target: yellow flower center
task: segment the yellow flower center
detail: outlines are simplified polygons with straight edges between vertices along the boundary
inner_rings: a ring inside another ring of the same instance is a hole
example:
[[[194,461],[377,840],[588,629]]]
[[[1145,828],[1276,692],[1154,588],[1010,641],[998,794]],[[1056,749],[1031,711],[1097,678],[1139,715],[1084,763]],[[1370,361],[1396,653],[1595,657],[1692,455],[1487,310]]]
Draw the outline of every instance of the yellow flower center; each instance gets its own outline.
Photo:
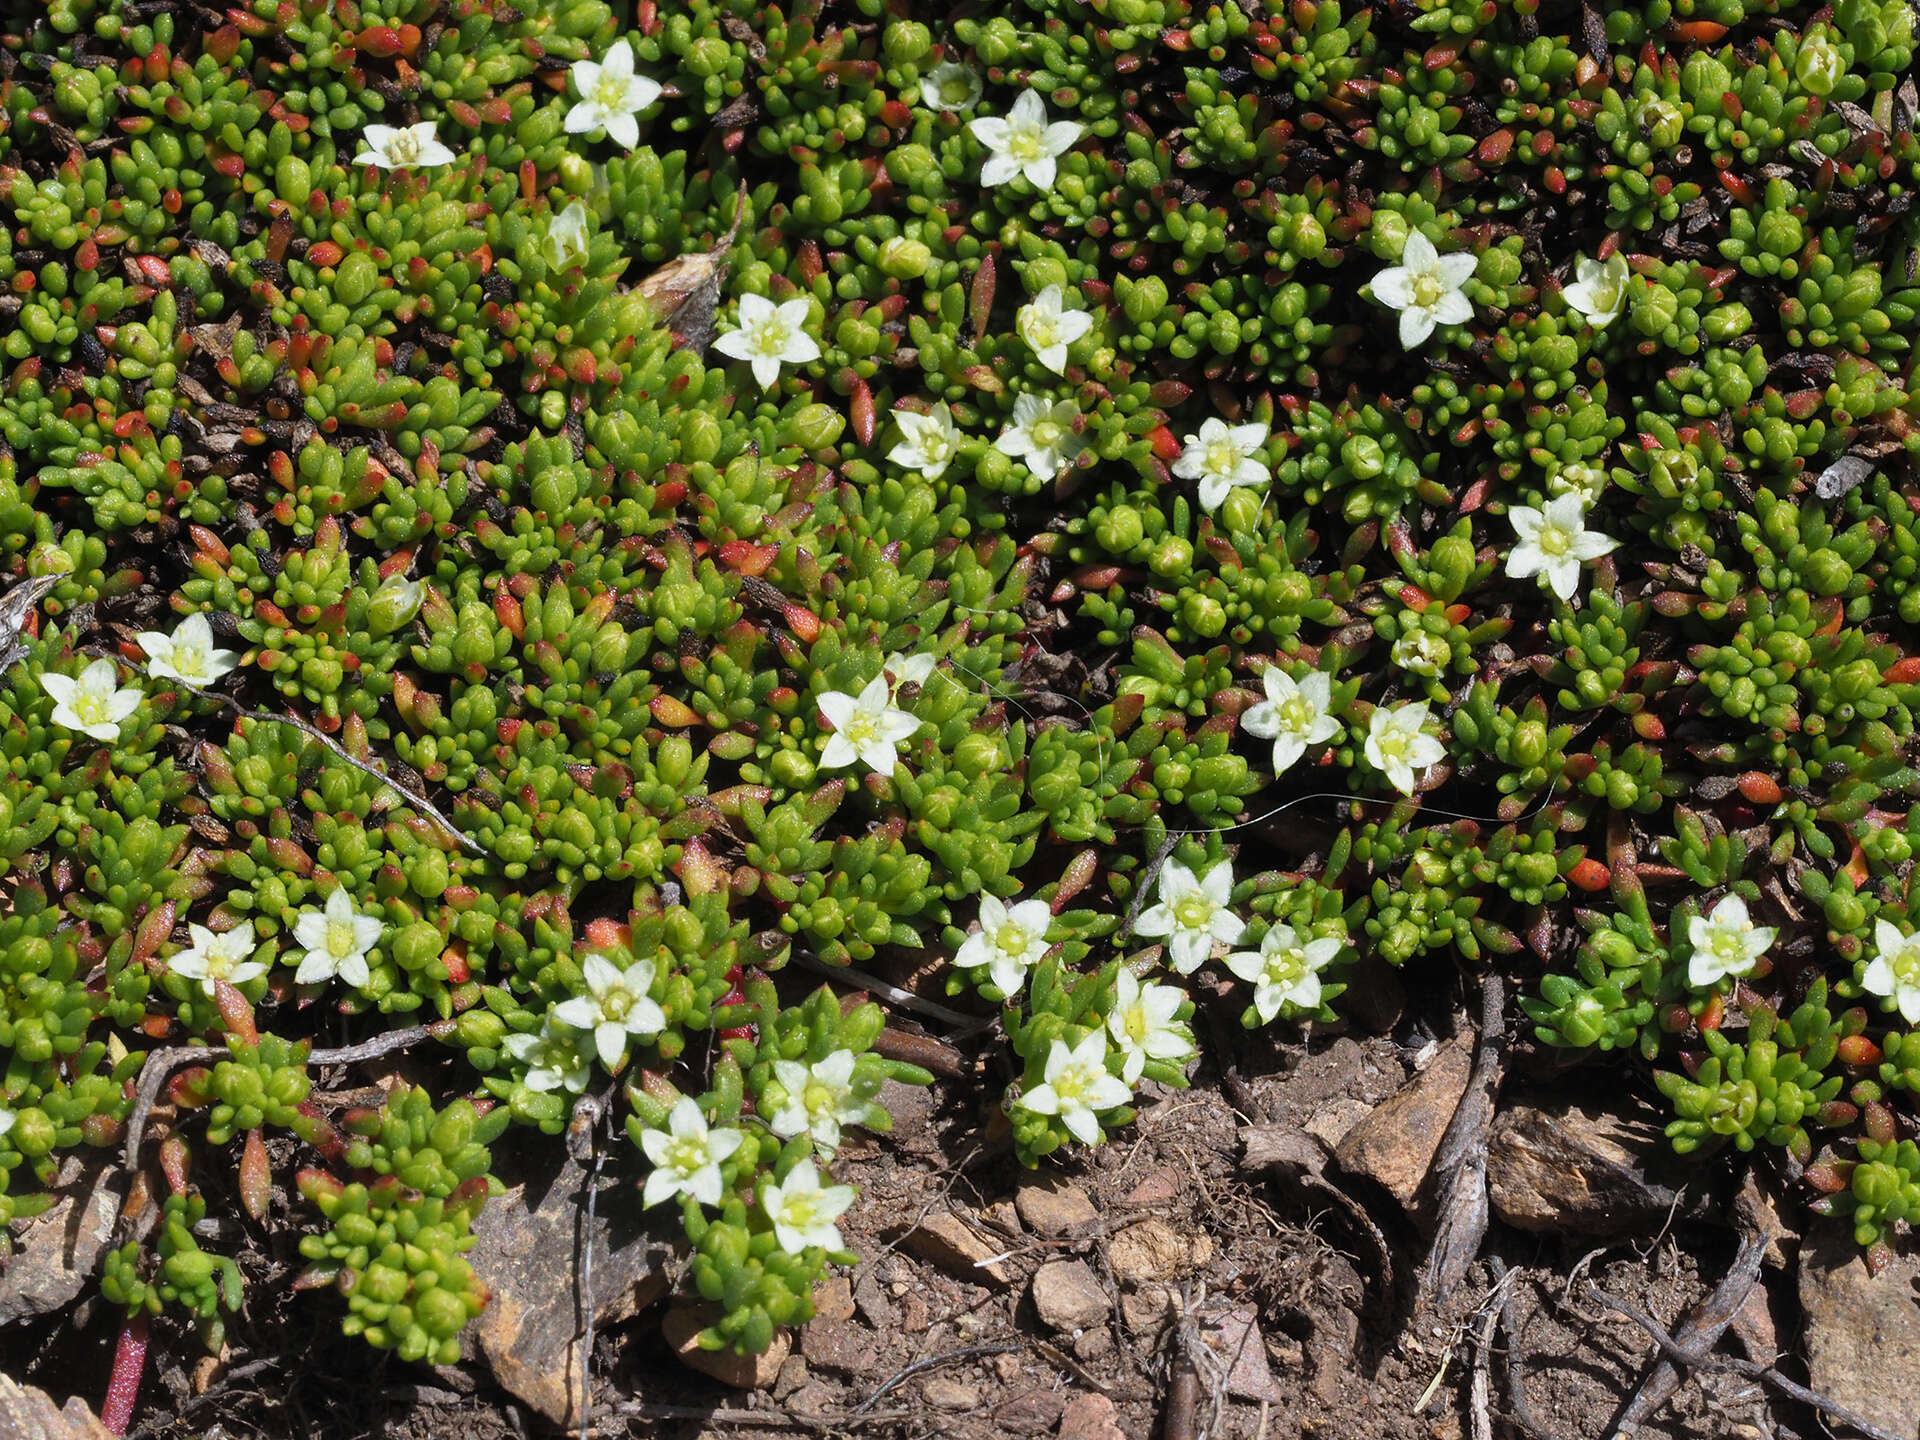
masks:
[[[1414,306],[1421,309],[1432,309],[1447,292],[1448,288],[1441,276],[1433,272],[1423,272],[1412,279],[1411,290]]]
[[[1558,558],[1567,554],[1571,551],[1573,540],[1571,533],[1564,527],[1553,524],[1545,524],[1536,536],[1536,545],[1544,555],[1553,558]]]
[[[1075,1108],[1083,1103],[1086,1094],[1093,1086],[1095,1077],[1088,1066],[1076,1063],[1066,1066],[1052,1084],[1061,1109]]]
[[[1006,154],[1024,164],[1044,158],[1046,153],[1042,135],[1037,129],[1013,128],[1007,137]]]
[[[1033,422],[1029,429],[1029,436],[1036,447],[1043,449],[1051,449],[1057,446],[1062,437],[1063,427],[1056,421],[1048,417],[1044,417]]]
[[[941,81],[937,91],[944,104],[951,107],[960,105],[968,99],[971,93],[971,85],[968,77],[963,74],[954,74]]]
[[[422,143],[419,137],[410,130],[400,130],[388,139],[385,149],[390,163],[397,165],[409,165],[417,162],[422,152]]]
[[[615,76],[603,74],[595,86],[594,103],[604,112],[614,112],[626,110],[627,83]]]
[[[789,326],[776,315],[767,318],[757,329],[751,338],[752,346],[757,353],[777,359],[781,357],[791,341],[792,333]]]
[[[1216,475],[1230,476],[1237,467],[1241,458],[1238,450],[1229,439],[1212,441],[1206,448],[1204,458],[1207,471]]]
[[[1015,923],[1008,923],[998,928],[995,937],[995,945],[1002,953],[1013,956],[1024,957],[1032,944],[1035,937],[1023,926]]]
[[[683,1137],[673,1141],[668,1150],[667,1167],[684,1178],[690,1176],[705,1166],[708,1161],[707,1147],[702,1140],[692,1137]]]
[[[855,710],[849,717],[841,732],[856,748],[863,746],[877,739],[879,726],[878,717],[866,710]]]
[[[1175,918],[1182,928],[1192,930],[1204,930],[1210,925],[1217,908],[1214,902],[1202,892],[1194,891],[1180,898],[1173,906]]]
[[[1036,350],[1043,350],[1057,343],[1059,336],[1058,326],[1055,318],[1036,309],[1029,312],[1027,323],[1027,331],[1030,344]]]
[[[1315,719],[1311,702],[1304,695],[1296,694],[1277,706],[1278,716],[1284,729],[1303,734],[1310,729]]]
[[[336,957],[344,957],[354,953],[357,948],[354,935],[354,928],[350,922],[328,920],[326,927],[326,945],[329,953]]]
[[[1309,969],[1303,947],[1296,946],[1269,956],[1266,967],[1266,979],[1274,985],[1291,986],[1304,977]]]
[[[1385,762],[1405,761],[1409,758],[1412,737],[1398,729],[1390,729],[1371,737],[1375,746]]]
[[[107,710],[107,697],[102,693],[82,688],[75,694],[70,707],[84,726],[107,723],[112,723]]]

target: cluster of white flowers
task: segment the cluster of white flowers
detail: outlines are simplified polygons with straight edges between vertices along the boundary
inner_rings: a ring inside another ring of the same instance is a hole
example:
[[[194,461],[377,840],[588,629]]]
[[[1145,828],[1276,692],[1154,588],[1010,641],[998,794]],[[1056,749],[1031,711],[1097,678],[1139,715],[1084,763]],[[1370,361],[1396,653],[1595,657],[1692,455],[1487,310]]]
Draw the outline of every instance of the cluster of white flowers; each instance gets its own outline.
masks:
[[[1184,977],[1218,955],[1233,974],[1254,986],[1253,1008],[1264,1023],[1274,1020],[1286,1006],[1310,1012],[1321,1004],[1321,973],[1346,946],[1342,937],[1326,936],[1302,941],[1291,926],[1277,923],[1268,930],[1258,951],[1229,951],[1245,934],[1247,924],[1232,910],[1232,863],[1222,858],[1201,872],[1172,859],[1158,871],[1157,902],[1140,915],[1134,928],[1142,936],[1164,939],[1169,966]],[[1056,1119],[1076,1140],[1093,1145],[1102,1139],[1101,1115],[1128,1104],[1148,1061],[1180,1065],[1196,1052],[1191,1028],[1175,1018],[1188,998],[1179,986],[1144,982],[1124,964],[1117,971],[1112,1004],[1102,1028],[1090,1030],[1075,1043],[1054,1039],[1042,1069],[1042,1081],[1017,1098],[1015,1107]],[[990,896],[981,899],[979,927],[963,941],[955,961],[963,969],[986,967],[995,986],[1010,1000],[1023,987],[1027,971],[1045,956],[1052,908],[1037,898],[1010,907]]]

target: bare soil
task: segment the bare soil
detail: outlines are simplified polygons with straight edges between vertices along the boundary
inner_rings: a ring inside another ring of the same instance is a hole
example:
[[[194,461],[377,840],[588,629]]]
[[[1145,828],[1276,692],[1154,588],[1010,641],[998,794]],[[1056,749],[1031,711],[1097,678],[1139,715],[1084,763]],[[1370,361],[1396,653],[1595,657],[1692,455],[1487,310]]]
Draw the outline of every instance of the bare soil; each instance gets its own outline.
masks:
[[[1427,1240],[1387,1195],[1353,1187],[1387,1245],[1395,1275],[1349,1211],[1242,1170],[1240,1132],[1252,1119],[1334,1134],[1404,1085],[1430,1036],[1402,1023],[1397,1038],[1330,1034],[1283,1047],[1253,1037],[1232,1081],[1202,1072],[1192,1089],[1151,1096],[1131,1134],[1044,1171],[1084,1193],[1096,1217],[1061,1235],[1037,1234],[1018,1217],[1015,1193],[1036,1177],[1016,1164],[997,1116],[979,1108],[990,1087],[948,1081],[901,1104],[894,1135],[850,1138],[839,1167],[863,1192],[846,1232],[863,1263],[822,1293],[824,1318],[802,1332],[773,1384],[754,1392],[727,1388],[685,1367],[661,1337],[659,1305],[596,1335],[594,1434],[605,1436],[1059,1436],[1070,1439],[1308,1436],[1328,1440],[1451,1440],[1480,1433],[1543,1440],[1604,1435],[1655,1353],[1646,1333],[1572,1283],[1584,1275],[1671,1327],[1723,1274],[1736,1246],[1732,1229],[1696,1222],[1610,1244],[1492,1229],[1482,1261],[1442,1306],[1414,1318],[1407,1281]],[[136,1432],[158,1437],[301,1437],[305,1440],[490,1440],[560,1433],[497,1386],[481,1360],[443,1370],[406,1365],[338,1334],[339,1301],[284,1288],[296,1262],[290,1234],[260,1234],[246,1313],[232,1324],[225,1366],[206,1361],[191,1334],[159,1325]],[[85,1302],[54,1323],[0,1332],[0,1363],[12,1377],[98,1404],[113,1345],[114,1315]],[[1693,1376],[1641,1434],[1653,1437],[1798,1436],[1813,1422],[1735,1375]],[[1110,1303],[1077,1333],[1052,1329],[1036,1314],[1030,1281],[1042,1264],[1082,1260]],[[912,1233],[916,1223],[951,1211],[968,1220],[988,1251],[986,1266],[934,1255]],[[1791,1338],[1793,1287],[1770,1269],[1748,1310]],[[1143,1277],[1138,1237],[1177,1241]],[[1229,1089],[1259,1113],[1235,1111]]]

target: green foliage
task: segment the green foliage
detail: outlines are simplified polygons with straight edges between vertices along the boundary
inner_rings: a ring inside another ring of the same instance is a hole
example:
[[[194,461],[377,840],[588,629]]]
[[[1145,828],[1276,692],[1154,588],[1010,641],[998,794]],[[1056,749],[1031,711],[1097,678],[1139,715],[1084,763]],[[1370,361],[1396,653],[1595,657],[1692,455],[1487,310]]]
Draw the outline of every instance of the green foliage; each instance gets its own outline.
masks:
[[[1004,1097],[1024,1162],[1076,1138],[1065,1118],[1023,1105],[1067,1051],[1102,1035],[1112,1082],[1181,1084],[1194,996],[1179,996],[1160,1057],[1131,1055],[1121,992],[1210,965],[1229,1016],[1334,1021],[1358,960],[1520,968],[1537,1038],[1656,1070],[1678,1148],[1832,1145],[1810,1180],[1875,1245],[1920,1206],[1910,1046],[1867,1039],[1864,1006],[1920,1007],[1880,948],[1919,906],[1911,750],[1920,668],[1903,635],[1920,617],[1920,410],[1911,388],[1920,142],[1898,88],[1913,60],[1913,16],[1902,0],[1601,6],[1605,48],[1563,6],[1029,0],[1015,13],[914,20],[874,3],[701,0],[619,16],[602,1],[245,4],[200,24],[135,0],[59,0],[0,39],[0,560],[47,587],[0,690],[0,1221],[44,1210],[74,1149],[121,1144],[148,1055],[181,1043],[221,1052],[169,1076],[168,1199],[152,1239],[114,1254],[105,1293],[132,1311],[178,1306],[214,1341],[240,1299],[233,1260],[197,1249],[194,1170],[236,1165],[242,1204],[263,1213],[268,1139],[303,1147],[310,1279],[342,1290],[348,1328],[409,1358],[446,1359],[483,1298],[464,1257],[506,1127],[557,1136],[591,1084],[643,1145],[683,1096],[742,1140],[719,1167],[716,1202],[679,1195],[696,1287],[724,1309],[704,1343],[756,1349],[805,1316],[834,1245],[783,1248],[767,1193],[835,1150],[825,1122],[885,1129],[880,1084],[930,1077],[875,1052],[882,1011],[784,976],[789,960],[862,965],[986,944],[990,907],[1044,906],[1014,986],[949,968],[952,1004],[999,1004],[1018,1076]],[[306,1060],[340,1014],[365,1034],[424,1021],[440,1087],[329,1121],[312,1103]],[[1167,855],[1196,871],[1238,863],[1234,942],[1208,937],[1189,966],[1133,930]],[[1076,131],[1050,182],[984,183],[979,121],[1027,94]],[[580,63],[619,43],[665,91],[633,117],[640,139],[567,127]],[[1561,581],[1518,567],[1522,518],[1571,494],[1614,548]],[[1457,318],[1408,345],[1386,300],[1422,241],[1462,265]],[[1339,942],[1314,999],[1258,1002],[1237,961],[1286,928],[1301,947]],[[1726,891],[1776,934],[1765,964],[1695,983],[1709,894]],[[743,324],[743,296],[797,305],[806,340],[766,383],[711,342]],[[236,664],[204,692],[155,668],[142,637],[195,616]],[[1440,753],[1404,786],[1373,751],[1374,725],[1418,701]],[[103,740],[54,694],[99,663],[138,699]],[[1072,459],[1049,475],[1005,437],[1032,399],[1071,415]],[[1086,325],[1057,368],[1023,334],[1020,309],[1052,286]],[[1332,730],[1292,745],[1267,677],[1323,678]],[[373,938],[320,978],[295,979],[336,895]],[[380,126],[423,124],[454,158],[388,169],[357,160]],[[251,940],[237,986],[175,969],[200,935]],[[872,693],[898,736],[849,760],[845,704]],[[1202,430],[1256,431],[1230,484]],[[913,422],[952,421],[951,454],[912,462]],[[1604,255],[1623,277],[1610,315],[1585,276]]]

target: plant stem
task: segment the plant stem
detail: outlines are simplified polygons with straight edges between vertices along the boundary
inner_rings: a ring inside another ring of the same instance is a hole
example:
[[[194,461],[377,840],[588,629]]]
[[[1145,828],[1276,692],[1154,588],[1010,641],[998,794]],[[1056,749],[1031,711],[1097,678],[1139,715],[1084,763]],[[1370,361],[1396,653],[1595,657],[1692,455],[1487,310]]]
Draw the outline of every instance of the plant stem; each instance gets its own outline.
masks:
[[[106,1398],[101,1413],[102,1424],[114,1435],[124,1435],[134,1412],[144,1372],[148,1345],[149,1316],[143,1311],[124,1321],[117,1340]]]

